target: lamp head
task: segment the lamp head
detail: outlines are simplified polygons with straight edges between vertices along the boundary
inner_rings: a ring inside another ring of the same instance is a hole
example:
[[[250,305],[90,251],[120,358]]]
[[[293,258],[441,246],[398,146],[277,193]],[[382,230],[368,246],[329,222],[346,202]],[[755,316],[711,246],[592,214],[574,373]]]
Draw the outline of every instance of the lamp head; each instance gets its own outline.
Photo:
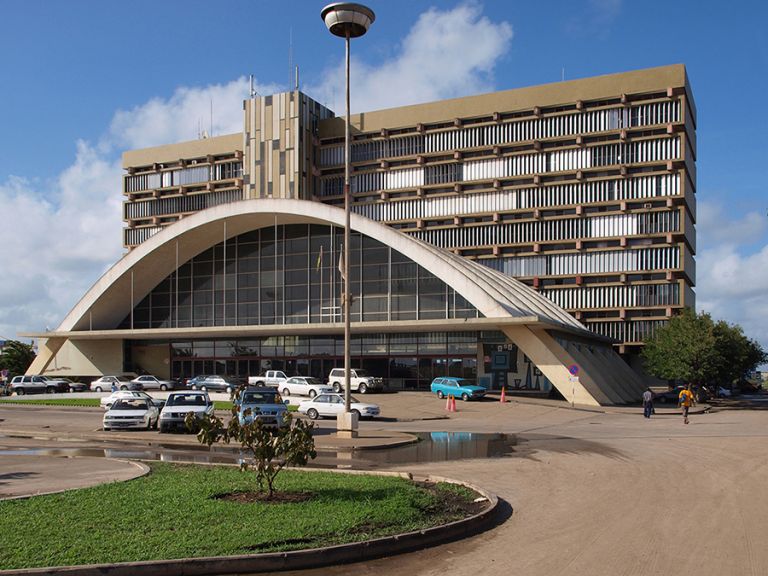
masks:
[[[323,8],[321,12],[321,16],[330,32],[336,36],[343,37],[357,38],[365,34],[370,26],[375,21],[375,15],[373,11],[367,7],[357,3],[337,2],[328,5]]]

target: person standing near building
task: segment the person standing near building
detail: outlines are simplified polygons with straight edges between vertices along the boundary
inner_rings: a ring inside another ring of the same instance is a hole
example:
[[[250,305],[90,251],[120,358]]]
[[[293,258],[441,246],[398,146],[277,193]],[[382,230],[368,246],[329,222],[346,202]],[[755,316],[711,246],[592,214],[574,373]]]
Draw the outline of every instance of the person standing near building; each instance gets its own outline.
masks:
[[[689,420],[688,416],[690,407],[695,403],[693,394],[691,390],[691,384],[688,384],[685,389],[680,392],[678,402],[678,406],[682,407],[682,409],[684,420],[684,424],[688,424]]]
[[[644,418],[650,418],[653,411],[653,392],[648,387],[642,396],[644,412]]]

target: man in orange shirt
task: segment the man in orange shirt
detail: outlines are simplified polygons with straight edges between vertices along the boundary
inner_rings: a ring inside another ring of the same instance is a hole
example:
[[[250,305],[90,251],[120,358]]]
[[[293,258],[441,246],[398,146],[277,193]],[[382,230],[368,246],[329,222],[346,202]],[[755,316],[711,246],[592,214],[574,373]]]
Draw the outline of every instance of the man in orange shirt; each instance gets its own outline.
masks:
[[[678,406],[682,407],[683,414],[684,418],[684,424],[688,424],[689,422],[688,416],[690,407],[695,403],[693,394],[691,390],[691,384],[688,384],[685,389],[680,392],[678,402]]]

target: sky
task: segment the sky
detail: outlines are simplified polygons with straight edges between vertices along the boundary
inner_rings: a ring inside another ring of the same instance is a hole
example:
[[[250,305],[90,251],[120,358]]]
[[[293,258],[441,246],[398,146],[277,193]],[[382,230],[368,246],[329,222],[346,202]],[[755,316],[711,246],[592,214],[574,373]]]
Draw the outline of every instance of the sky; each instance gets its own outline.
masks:
[[[299,65],[301,90],[343,115],[343,41],[328,33],[319,15],[326,2],[311,0],[130,0],[0,0],[0,215],[2,226],[0,257],[0,339],[55,328],[88,289],[124,253],[121,243],[121,155],[124,150],[196,139],[202,130],[217,136],[241,131],[242,100],[248,96],[248,77],[253,74],[257,91],[264,95],[294,87],[293,66]],[[352,109],[362,111],[678,63],[685,63],[698,109],[696,309],[738,325],[768,351],[768,199],[764,170],[768,157],[761,97],[768,92],[768,3],[742,0],[552,0],[545,2],[498,0],[367,0],[377,17],[367,36],[352,41]]]

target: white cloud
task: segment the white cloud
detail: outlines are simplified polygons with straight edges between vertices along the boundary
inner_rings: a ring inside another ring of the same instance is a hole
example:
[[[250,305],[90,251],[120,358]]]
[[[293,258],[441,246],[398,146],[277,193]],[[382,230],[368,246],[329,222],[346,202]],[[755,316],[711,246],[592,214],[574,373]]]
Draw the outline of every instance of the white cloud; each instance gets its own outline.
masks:
[[[479,5],[470,2],[447,11],[431,8],[421,16],[398,48],[396,57],[375,67],[355,59],[355,41],[352,41],[351,88],[351,104],[354,111],[367,111],[491,91],[493,87],[493,71],[500,58],[507,52],[513,34],[511,25],[506,22],[494,23],[484,16]],[[323,75],[324,80],[320,85],[307,87],[307,92],[320,102],[325,103],[340,115],[344,115],[344,67],[342,58],[338,66]]]
[[[242,131],[242,102],[249,94],[249,80],[242,77],[223,85],[219,84],[202,87],[179,87],[168,100],[155,98],[130,110],[120,110],[113,117],[109,134],[110,143],[121,148],[134,149],[196,139],[203,130],[210,135],[224,135]],[[281,89],[277,84],[255,85],[258,94],[271,94]]]
[[[224,85],[177,89],[169,99],[156,98],[129,111],[117,111],[104,135],[97,143],[77,141],[75,161],[53,180],[47,182],[10,176],[0,184],[0,202],[3,218],[3,246],[0,252],[0,336],[16,338],[18,332],[41,331],[47,326],[54,328],[105,270],[120,258],[122,252],[122,208],[120,155],[123,149],[163,144],[197,137],[198,120],[202,118],[205,130],[209,130],[211,100],[214,102],[214,134],[234,133],[242,129],[242,101],[248,94],[248,80],[241,78]],[[255,88],[263,94],[277,89],[271,85],[260,85]]]
[[[754,211],[731,218],[724,207],[715,203],[701,202],[698,211],[697,229],[699,248],[696,260],[697,284],[697,309],[711,314],[716,319],[741,325],[747,336],[760,342],[764,349],[768,350],[768,252],[768,223],[765,216]]]

